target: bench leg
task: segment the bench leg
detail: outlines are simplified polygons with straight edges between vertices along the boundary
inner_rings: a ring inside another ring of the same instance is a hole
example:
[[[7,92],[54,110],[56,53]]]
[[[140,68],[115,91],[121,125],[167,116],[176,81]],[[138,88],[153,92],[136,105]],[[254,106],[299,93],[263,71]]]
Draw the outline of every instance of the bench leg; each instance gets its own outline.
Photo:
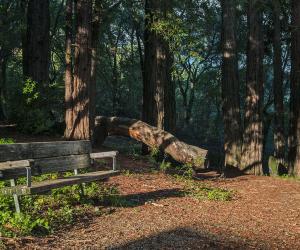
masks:
[[[113,171],[116,171],[117,170],[117,166],[115,165],[117,165],[116,158],[117,157],[113,157]]]
[[[13,194],[14,201],[17,214],[18,213],[20,213],[20,206],[17,194]],[[11,179],[10,181],[11,187],[17,186],[16,185],[16,183],[14,179]]]
[[[79,184],[81,195],[84,196],[84,185],[86,184],[83,183],[81,184]],[[78,175],[78,169],[74,169],[74,174],[77,175]]]

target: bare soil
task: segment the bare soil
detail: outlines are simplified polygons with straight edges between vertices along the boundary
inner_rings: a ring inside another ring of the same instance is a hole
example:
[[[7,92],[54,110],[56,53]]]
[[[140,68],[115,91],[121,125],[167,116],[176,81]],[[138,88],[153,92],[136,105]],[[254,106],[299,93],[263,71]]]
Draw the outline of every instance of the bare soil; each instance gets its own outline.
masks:
[[[120,154],[119,161],[122,169],[129,170],[134,174],[125,173],[109,179],[108,184],[117,185],[122,195],[136,204],[132,207],[124,207],[110,208],[110,212],[90,218],[84,218],[71,228],[64,229],[50,236],[38,238],[30,237],[3,240],[10,249],[294,249],[300,249],[300,182],[269,177],[241,176],[233,178],[222,179],[215,173],[199,174],[199,185],[205,184],[214,187],[228,188],[234,192],[234,199],[230,201],[221,201],[197,200],[192,197],[181,196],[179,191],[183,189],[183,184],[169,175],[161,173],[154,173],[149,171],[149,163],[143,160]]]

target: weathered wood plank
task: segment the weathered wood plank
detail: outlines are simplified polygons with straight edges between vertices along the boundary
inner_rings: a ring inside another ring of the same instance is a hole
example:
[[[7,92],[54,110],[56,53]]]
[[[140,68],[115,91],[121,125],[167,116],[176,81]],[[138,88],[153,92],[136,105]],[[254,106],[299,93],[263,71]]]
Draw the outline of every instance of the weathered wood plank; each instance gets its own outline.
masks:
[[[119,151],[110,151],[108,152],[103,152],[91,153],[90,156],[92,159],[96,159],[109,157],[113,157],[117,156],[118,152]]]
[[[89,154],[85,154],[81,155],[72,155],[57,157],[47,158],[35,159],[32,165],[32,175],[39,175],[43,174],[59,172],[63,172],[75,169],[88,168],[91,164],[91,162]],[[10,179],[26,176],[26,169],[15,168],[11,167],[13,168],[9,168],[1,170],[2,175],[1,179],[5,180]]]
[[[76,155],[81,154],[86,154],[91,152],[91,145],[89,141],[56,141],[54,142],[44,142],[24,143],[6,144],[0,145],[0,162],[9,161],[25,160],[29,159],[46,158],[58,156]]]
[[[21,195],[30,195],[42,193],[49,191],[56,188],[78,184],[91,182],[105,179],[111,176],[117,175],[120,172],[116,171],[111,171],[101,171],[88,173],[54,180],[35,183],[33,183],[31,187],[22,186],[18,186],[14,187],[0,189],[1,194],[10,195],[14,194]]]
[[[0,162],[0,179],[4,177],[3,171],[8,170],[13,168],[14,169],[25,169],[27,167],[31,167],[33,164],[33,160],[22,160],[18,161],[14,161]]]
[[[30,163],[34,160],[21,160],[19,161],[12,161],[0,162],[0,171],[3,170],[11,168],[23,168],[28,167],[32,164]]]

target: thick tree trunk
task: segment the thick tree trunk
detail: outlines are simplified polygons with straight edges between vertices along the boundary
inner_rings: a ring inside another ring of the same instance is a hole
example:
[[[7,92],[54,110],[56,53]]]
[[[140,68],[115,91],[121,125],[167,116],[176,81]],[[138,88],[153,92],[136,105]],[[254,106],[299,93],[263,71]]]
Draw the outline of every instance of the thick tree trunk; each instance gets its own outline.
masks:
[[[284,163],[285,147],[284,122],[284,115],[283,92],[283,79],[282,60],[281,37],[280,9],[280,5],[279,0],[273,0],[273,9],[274,31],[273,45],[274,51],[274,57],[273,61],[274,77],[273,89],[274,95],[275,117],[274,124],[274,140],[275,150],[274,155],[279,163]]]
[[[263,141],[263,128],[262,115],[263,93],[263,46],[262,23],[262,2],[259,0],[248,0],[248,25],[249,31],[248,38],[247,61],[246,91],[245,110],[245,125],[243,141],[242,160],[242,167],[244,172],[258,175],[262,173],[262,163]]]
[[[6,120],[8,117],[7,118],[6,107],[6,76],[7,60],[5,59],[0,57],[0,121]],[[0,53],[1,55],[1,51]]]
[[[28,72],[27,67],[28,64],[27,59],[28,59],[27,52],[27,42],[26,27],[24,27],[25,25],[21,27],[21,33],[22,51],[22,64],[23,78],[24,82],[26,80],[26,76],[25,73]],[[28,5],[27,0],[21,0],[20,3],[20,10],[22,14],[21,18],[23,23],[26,24],[27,16],[27,9]]]
[[[49,72],[50,50],[50,21],[49,4],[49,0],[29,0],[28,4],[27,15],[27,22],[26,41],[24,45],[24,49],[26,50],[23,55],[24,57],[24,75],[26,78],[30,78],[37,83],[40,90],[44,90],[48,86],[49,80]]]
[[[65,31],[66,39],[65,50],[66,48],[65,59],[66,66],[65,73],[65,109],[66,107],[65,116],[65,124],[66,122],[65,136],[66,138],[70,138],[72,132],[73,122],[73,110],[72,112],[73,102],[72,96],[73,90],[73,85],[72,62],[72,29],[73,7],[73,0],[67,0],[66,5],[66,15],[65,19],[66,23]]]
[[[169,49],[168,45],[166,45],[167,47],[167,64],[166,68],[167,72],[166,71],[167,78],[167,82],[166,80],[167,85],[165,86],[164,95],[165,93],[164,102],[165,115],[164,120],[164,130],[165,130],[171,133],[174,133],[176,129],[176,109],[175,88],[175,83],[172,79],[171,74],[172,74],[173,56]]]
[[[222,77],[222,88],[223,110],[224,134],[225,167],[230,166],[239,167],[240,165],[241,150],[242,144],[240,102],[239,80],[238,77],[238,64],[237,59],[235,26],[236,18],[236,8],[234,0],[221,0],[222,8],[222,50],[223,54]]]
[[[143,119],[144,121],[161,129],[165,129],[169,131],[174,131],[176,114],[175,107],[175,91],[174,84],[171,79],[172,54],[171,55],[168,43],[163,36],[153,29],[153,24],[159,20],[166,19],[167,17],[168,5],[169,5],[168,1],[146,0],[145,9],[145,34],[144,38],[145,48],[144,73],[143,104]]]
[[[90,104],[90,134],[92,142],[94,141],[94,136],[93,138],[95,120],[96,106],[96,91],[97,73],[96,71],[98,62],[97,55],[98,51],[98,47],[100,35],[101,13],[101,1],[97,0],[99,1],[95,1],[94,9],[93,14],[92,30],[91,55],[91,81],[89,90]]]
[[[71,130],[70,137],[67,139],[77,140],[90,138],[89,103],[89,88],[91,77],[91,55],[90,51],[91,47],[91,39],[92,7],[92,0],[77,0],[76,6],[77,12],[77,29],[75,49],[74,56],[74,71],[73,90],[72,97],[73,105],[72,109],[73,123],[71,128],[66,128]]]
[[[291,107],[290,130],[290,143],[289,147],[290,173],[295,175],[300,176],[300,107],[300,55],[300,7],[300,2],[297,0],[292,0],[292,44],[291,55],[292,59],[291,78]]]
[[[191,164],[197,168],[204,168],[207,154],[207,150],[194,146],[185,143],[180,141],[173,135],[163,130],[156,127],[151,126],[144,122],[138,120],[126,118],[114,117],[96,117],[95,133],[95,137],[97,144],[101,144],[105,139],[107,135],[118,135],[130,137],[147,145],[151,148],[159,148],[175,160],[181,163],[187,164]]]

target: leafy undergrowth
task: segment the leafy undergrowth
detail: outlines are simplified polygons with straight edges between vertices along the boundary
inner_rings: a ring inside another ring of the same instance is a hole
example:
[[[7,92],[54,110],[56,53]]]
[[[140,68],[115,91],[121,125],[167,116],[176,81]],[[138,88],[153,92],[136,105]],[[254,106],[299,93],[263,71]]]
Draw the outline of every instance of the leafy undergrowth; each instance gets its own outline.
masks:
[[[32,235],[45,235],[53,232],[62,226],[71,225],[76,222],[76,220],[84,215],[100,215],[105,212],[104,206],[128,206],[126,200],[121,197],[117,188],[113,186],[108,186],[100,182],[94,182],[87,184],[70,186],[53,190],[50,194],[41,195],[25,196],[19,197],[21,212],[20,214],[15,212],[14,200],[12,196],[0,195],[0,236],[8,237]],[[52,174],[48,174],[32,178],[34,182],[39,182],[58,178],[59,174],[56,173]],[[9,144],[14,143],[14,140],[9,138],[0,138],[0,144]],[[8,181],[0,181],[0,189],[9,186]],[[18,185],[26,184],[26,178],[18,178]],[[73,173],[68,172],[63,175],[68,176],[73,175]]]
[[[182,195],[185,196],[191,197],[198,200],[226,201],[231,201],[234,197],[234,192],[231,190],[210,186],[200,181],[194,179],[194,171],[192,166],[188,164],[174,166],[172,163],[164,159],[160,163],[156,157],[157,152],[153,150],[149,156],[143,158],[152,164],[152,172],[154,173],[161,172],[169,175],[177,181],[183,184],[183,188]],[[130,177],[134,175],[134,173],[128,170],[124,170],[123,175]]]
[[[19,197],[22,212],[18,215],[15,211],[13,196],[0,196],[0,236],[10,237],[32,235],[45,235],[53,232],[63,226],[72,225],[76,220],[85,216],[92,215],[97,216],[107,212],[105,206],[119,207],[129,205],[121,197],[116,187],[112,186],[107,186],[102,183],[95,182],[87,184],[83,187],[84,193],[82,193],[82,186],[76,185],[53,190],[50,194],[44,195],[25,196]],[[57,175],[47,175],[39,177],[39,181],[51,178],[56,178]],[[7,185],[5,182],[0,182],[0,188]]]
[[[13,196],[8,196],[0,195],[0,236],[9,237],[36,235],[46,235],[64,227],[71,225],[83,217],[98,216],[111,211],[109,207],[133,207],[137,205],[133,201],[122,196],[115,186],[109,186],[101,182],[93,182],[83,186],[77,185],[52,190],[49,194],[19,197],[22,212],[18,215],[15,211]],[[152,152],[150,156],[146,159],[153,164],[153,173],[162,172],[169,174],[177,181],[181,182],[183,185],[182,195],[201,200],[227,201],[232,199],[233,193],[227,190],[214,187],[207,186],[193,179],[193,170],[191,166],[187,165],[179,166],[175,167],[166,160],[159,162],[156,157],[157,152]],[[34,182],[39,182],[58,178],[59,174],[53,173],[32,178]],[[12,139],[1,139],[0,144],[14,143]],[[122,174],[128,177],[134,175],[129,170],[125,170]],[[18,184],[26,184],[26,178],[18,178]],[[1,181],[0,188],[9,186],[9,182]],[[67,172],[64,176],[72,175],[74,173]]]
[[[198,200],[203,200],[224,201],[229,201],[233,199],[234,195],[233,191],[225,189],[215,187],[211,187],[204,185],[202,185],[194,181],[191,181],[186,183],[186,188],[185,186],[186,194],[186,195],[194,198]]]

